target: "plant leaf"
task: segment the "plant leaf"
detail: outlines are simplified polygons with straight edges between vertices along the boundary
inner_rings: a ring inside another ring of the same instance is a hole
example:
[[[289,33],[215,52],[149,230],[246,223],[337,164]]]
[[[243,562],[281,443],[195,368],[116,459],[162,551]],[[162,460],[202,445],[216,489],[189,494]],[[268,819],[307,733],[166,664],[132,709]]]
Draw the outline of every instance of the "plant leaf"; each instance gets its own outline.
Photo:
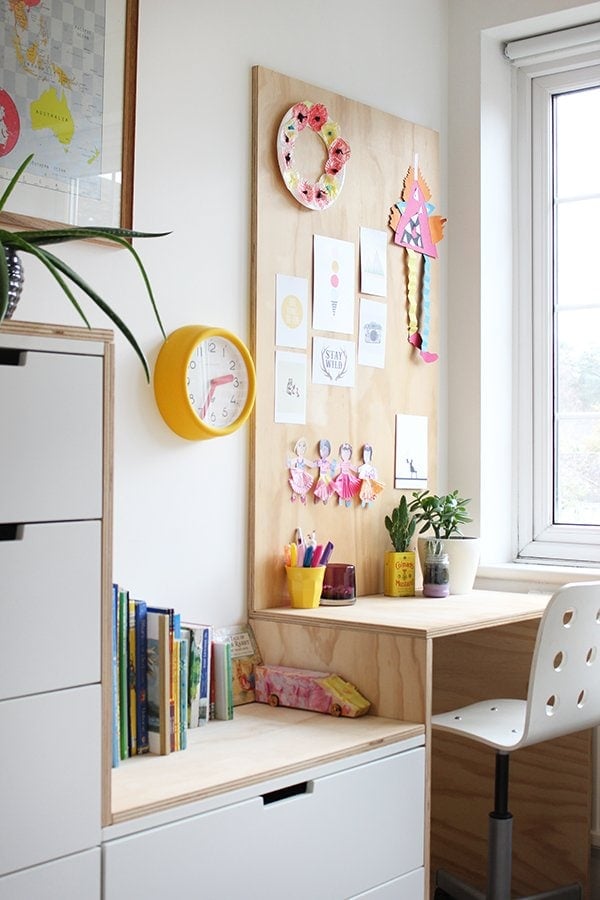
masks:
[[[8,298],[9,278],[8,267],[4,250],[4,247],[0,241],[0,322],[2,322],[5,318],[8,307]]]
[[[45,266],[58,283],[88,328],[91,327],[89,322],[68,284],[55,269],[51,255],[44,251],[22,240],[20,232],[14,236],[17,240],[14,244],[18,250],[29,253],[39,259],[41,263]]]
[[[135,351],[141,362],[148,382],[150,381],[150,374],[147,362],[144,354],[131,331],[123,321],[93,288],[62,260],[44,249],[37,252],[44,255],[50,264],[64,274],[80,288],[105,314],[119,329]]]
[[[33,158],[34,154],[30,154],[19,167],[0,198],[0,210],[1,212],[25,169],[29,164]]]

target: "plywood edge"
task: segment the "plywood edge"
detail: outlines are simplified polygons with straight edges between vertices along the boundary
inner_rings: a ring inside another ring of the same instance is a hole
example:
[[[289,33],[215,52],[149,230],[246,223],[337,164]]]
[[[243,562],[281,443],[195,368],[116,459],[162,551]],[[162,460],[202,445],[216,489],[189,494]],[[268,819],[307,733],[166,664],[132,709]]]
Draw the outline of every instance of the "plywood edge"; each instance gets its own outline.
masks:
[[[97,341],[108,343],[113,343],[114,336],[111,330],[54,324],[12,320],[4,320],[0,325],[0,332],[9,334],[80,340]]]

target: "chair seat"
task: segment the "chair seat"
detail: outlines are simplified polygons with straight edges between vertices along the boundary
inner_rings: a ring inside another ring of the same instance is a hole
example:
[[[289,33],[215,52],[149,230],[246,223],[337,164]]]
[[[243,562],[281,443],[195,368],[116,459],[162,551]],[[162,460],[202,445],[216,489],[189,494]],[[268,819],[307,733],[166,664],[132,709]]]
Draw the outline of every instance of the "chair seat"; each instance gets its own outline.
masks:
[[[516,749],[523,737],[527,705],[525,700],[505,699],[493,699],[479,702],[432,717],[432,727],[459,734],[463,734],[497,749],[508,751]]]

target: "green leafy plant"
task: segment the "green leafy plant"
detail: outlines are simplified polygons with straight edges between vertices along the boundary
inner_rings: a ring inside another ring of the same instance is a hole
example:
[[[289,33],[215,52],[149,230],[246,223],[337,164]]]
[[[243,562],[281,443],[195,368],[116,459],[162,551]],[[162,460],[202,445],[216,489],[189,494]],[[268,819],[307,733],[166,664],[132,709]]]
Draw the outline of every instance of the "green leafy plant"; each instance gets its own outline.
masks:
[[[387,529],[395,551],[398,552],[407,552],[417,524],[417,517],[411,514],[410,508],[407,503],[406,496],[403,494],[397,507],[393,509],[391,516],[385,515],[385,525]]]
[[[435,495],[426,490],[421,492],[413,492],[413,499],[409,505],[409,510],[414,513],[418,523],[424,523],[420,529],[419,535],[431,529],[437,539],[455,536],[462,536],[461,526],[472,521],[467,512],[467,506],[471,499],[459,497],[457,490],[445,495]]]
[[[155,317],[164,339],[166,335],[147,274],[138,254],[131,243],[132,238],[164,237],[168,232],[158,233],[140,232],[121,228],[73,226],[47,229],[15,231],[0,229],[0,324],[4,319],[8,308],[9,270],[5,252],[29,253],[37,258],[46,268],[57,282],[89,329],[90,324],[71,288],[69,281],[86,294],[108,317],[129,342],[141,361],[148,381],[149,371],[146,359],[135,337],[120,317],[84,279],[61,259],[43,247],[47,245],[85,239],[100,238],[126,248],[132,255],[142,276]],[[0,213],[4,207],[22,174],[33,158],[32,153],[20,166],[0,198]]]

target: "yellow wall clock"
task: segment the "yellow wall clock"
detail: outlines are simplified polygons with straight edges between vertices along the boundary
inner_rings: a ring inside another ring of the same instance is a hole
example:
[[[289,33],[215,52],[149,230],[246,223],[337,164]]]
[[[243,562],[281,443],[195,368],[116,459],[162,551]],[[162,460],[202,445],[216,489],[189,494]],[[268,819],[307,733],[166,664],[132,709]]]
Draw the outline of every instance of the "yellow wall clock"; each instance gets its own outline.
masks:
[[[223,328],[198,325],[186,325],[172,332],[161,347],[154,371],[154,391],[158,407],[164,420],[175,433],[189,440],[199,440],[227,435],[237,430],[248,418],[254,405],[256,390],[256,378],[253,360],[246,346],[237,336]]]

